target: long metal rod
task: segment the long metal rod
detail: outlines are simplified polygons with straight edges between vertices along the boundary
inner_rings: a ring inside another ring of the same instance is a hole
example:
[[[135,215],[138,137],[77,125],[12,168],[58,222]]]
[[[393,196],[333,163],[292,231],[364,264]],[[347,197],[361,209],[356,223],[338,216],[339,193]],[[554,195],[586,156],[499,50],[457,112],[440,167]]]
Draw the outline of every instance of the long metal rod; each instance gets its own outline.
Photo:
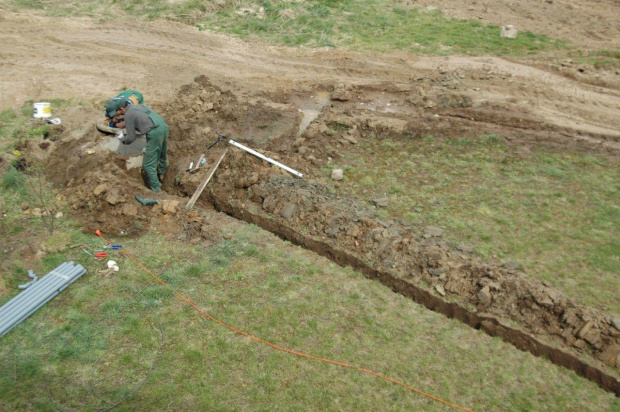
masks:
[[[303,177],[303,174],[291,168],[261,154],[231,139],[228,143],[243,150],[258,157],[287,171],[290,173],[299,177]]]

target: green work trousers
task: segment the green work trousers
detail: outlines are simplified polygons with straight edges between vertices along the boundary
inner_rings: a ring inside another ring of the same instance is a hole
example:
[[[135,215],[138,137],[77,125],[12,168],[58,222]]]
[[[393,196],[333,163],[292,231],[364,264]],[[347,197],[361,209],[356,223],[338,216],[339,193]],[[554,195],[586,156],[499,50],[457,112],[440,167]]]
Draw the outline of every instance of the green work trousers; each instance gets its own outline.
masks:
[[[155,127],[148,132],[146,136],[147,143],[145,152],[143,158],[142,167],[146,175],[147,183],[152,191],[157,192],[161,190],[161,184],[157,175],[163,175],[168,167],[167,150],[167,145],[169,134],[168,126],[164,122],[158,123]]]

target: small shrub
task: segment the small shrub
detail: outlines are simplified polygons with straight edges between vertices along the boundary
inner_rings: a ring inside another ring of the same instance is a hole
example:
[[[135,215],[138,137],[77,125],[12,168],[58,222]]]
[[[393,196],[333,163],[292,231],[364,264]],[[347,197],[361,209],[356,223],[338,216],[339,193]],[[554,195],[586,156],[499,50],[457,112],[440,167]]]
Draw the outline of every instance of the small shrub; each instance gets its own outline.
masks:
[[[25,175],[14,168],[14,167],[10,166],[7,169],[0,182],[0,187],[7,190],[11,190],[17,192],[24,192],[26,189],[26,179]]]

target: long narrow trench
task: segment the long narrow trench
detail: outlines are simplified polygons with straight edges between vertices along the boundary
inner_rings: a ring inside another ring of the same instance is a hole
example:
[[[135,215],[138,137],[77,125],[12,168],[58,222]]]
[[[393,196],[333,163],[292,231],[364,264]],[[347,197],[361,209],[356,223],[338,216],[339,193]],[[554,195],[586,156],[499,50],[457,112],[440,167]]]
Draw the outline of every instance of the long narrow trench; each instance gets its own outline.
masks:
[[[277,219],[257,213],[216,196],[211,191],[209,199],[217,209],[236,218],[258,226],[284,239],[327,258],[342,266],[350,266],[364,274],[368,279],[377,280],[393,291],[413,300],[429,309],[460,321],[473,328],[482,330],[490,336],[499,337],[517,348],[548,359],[555,364],[569,369],[594,382],[604,389],[620,396],[620,381],[602,369],[587,363],[574,354],[544,343],[524,331],[507,326],[495,317],[473,312],[455,303],[445,301],[440,297],[405,280],[396,277],[384,270],[378,269],[360,259],[346,250],[336,248],[332,245],[315,237],[306,235]]]

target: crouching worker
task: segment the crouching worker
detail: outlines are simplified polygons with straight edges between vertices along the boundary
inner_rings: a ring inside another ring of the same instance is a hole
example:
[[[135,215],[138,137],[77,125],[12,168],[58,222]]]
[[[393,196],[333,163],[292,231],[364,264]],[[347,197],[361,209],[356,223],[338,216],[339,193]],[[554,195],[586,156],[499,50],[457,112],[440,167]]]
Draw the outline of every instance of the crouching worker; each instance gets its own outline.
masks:
[[[152,191],[157,192],[161,190],[161,182],[165,173],[168,164],[167,157],[167,145],[169,134],[169,129],[163,118],[148,106],[143,104],[129,104],[125,101],[119,100],[113,108],[125,117],[125,123],[126,135],[120,138],[123,144],[132,144],[136,139],[138,134],[146,134],[147,143],[143,158],[142,169],[146,176],[146,182],[148,186]]]
[[[108,127],[119,128],[124,128],[125,124],[122,118],[122,116],[118,115],[117,111],[115,108],[119,100],[126,100],[128,104],[143,104],[144,100],[143,96],[140,92],[133,90],[127,90],[120,93],[109,101],[105,108],[106,124]]]

